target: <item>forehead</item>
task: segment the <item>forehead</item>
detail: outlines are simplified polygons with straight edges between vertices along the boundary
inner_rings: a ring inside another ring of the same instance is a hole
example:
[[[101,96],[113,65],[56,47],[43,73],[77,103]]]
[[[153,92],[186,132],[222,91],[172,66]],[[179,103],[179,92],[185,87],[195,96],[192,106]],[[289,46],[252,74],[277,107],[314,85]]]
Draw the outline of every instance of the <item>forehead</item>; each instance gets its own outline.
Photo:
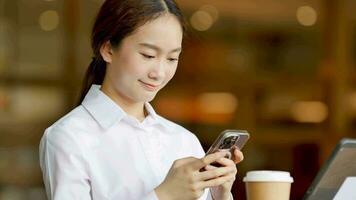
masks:
[[[182,39],[183,35],[181,24],[175,16],[171,14],[165,14],[137,28],[134,33],[126,38],[127,42],[133,44],[137,44],[145,42],[151,43],[158,46],[163,49],[173,49],[181,46]]]

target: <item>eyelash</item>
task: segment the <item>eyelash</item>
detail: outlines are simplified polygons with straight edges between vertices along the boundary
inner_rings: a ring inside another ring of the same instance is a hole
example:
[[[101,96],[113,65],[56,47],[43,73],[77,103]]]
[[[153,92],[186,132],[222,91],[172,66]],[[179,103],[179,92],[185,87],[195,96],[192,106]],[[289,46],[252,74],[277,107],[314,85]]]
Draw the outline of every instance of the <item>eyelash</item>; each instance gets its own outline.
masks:
[[[175,62],[179,60],[175,58],[174,58],[169,58],[168,60],[172,62]]]
[[[148,59],[156,58],[154,57],[156,56],[152,56],[145,54],[141,53],[142,56]],[[174,62],[178,60],[179,59],[174,58],[171,58],[167,59],[171,62]]]
[[[153,56],[152,56],[145,54],[141,53],[142,56],[146,58],[151,59],[155,57]]]

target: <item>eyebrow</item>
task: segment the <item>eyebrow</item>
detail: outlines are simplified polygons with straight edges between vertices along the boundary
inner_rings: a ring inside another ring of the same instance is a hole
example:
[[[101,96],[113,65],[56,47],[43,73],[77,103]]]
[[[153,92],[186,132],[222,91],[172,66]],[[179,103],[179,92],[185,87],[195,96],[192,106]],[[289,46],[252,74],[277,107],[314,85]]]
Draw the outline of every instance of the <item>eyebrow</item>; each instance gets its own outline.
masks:
[[[161,48],[160,48],[157,46],[152,44],[146,43],[139,43],[140,46],[142,46],[158,51],[162,51]],[[181,47],[178,47],[178,48],[171,50],[170,53],[176,52],[180,52],[181,51]]]

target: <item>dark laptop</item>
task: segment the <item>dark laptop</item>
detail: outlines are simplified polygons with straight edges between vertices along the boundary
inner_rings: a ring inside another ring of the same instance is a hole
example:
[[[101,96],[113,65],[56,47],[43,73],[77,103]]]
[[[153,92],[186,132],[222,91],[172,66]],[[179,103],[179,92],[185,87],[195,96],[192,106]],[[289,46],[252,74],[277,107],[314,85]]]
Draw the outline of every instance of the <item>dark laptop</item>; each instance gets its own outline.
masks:
[[[356,139],[343,138],[336,147],[331,155],[328,159],[323,165],[313,182],[307,191],[303,199],[306,200],[326,200],[333,199],[346,177],[351,176],[356,176]]]

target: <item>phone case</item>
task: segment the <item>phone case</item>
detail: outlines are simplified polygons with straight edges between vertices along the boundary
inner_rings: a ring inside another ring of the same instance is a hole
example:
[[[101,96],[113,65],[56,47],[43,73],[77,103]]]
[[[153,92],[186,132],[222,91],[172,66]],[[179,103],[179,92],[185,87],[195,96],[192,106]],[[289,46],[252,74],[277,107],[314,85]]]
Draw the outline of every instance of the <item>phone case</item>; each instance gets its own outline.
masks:
[[[245,130],[224,130],[219,136],[212,145],[207,152],[207,154],[213,153],[217,151],[223,151],[225,150],[230,152],[232,154],[231,149],[234,145],[235,146],[241,150],[249,138],[249,133]],[[231,158],[231,154],[230,153],[229,158]]]

